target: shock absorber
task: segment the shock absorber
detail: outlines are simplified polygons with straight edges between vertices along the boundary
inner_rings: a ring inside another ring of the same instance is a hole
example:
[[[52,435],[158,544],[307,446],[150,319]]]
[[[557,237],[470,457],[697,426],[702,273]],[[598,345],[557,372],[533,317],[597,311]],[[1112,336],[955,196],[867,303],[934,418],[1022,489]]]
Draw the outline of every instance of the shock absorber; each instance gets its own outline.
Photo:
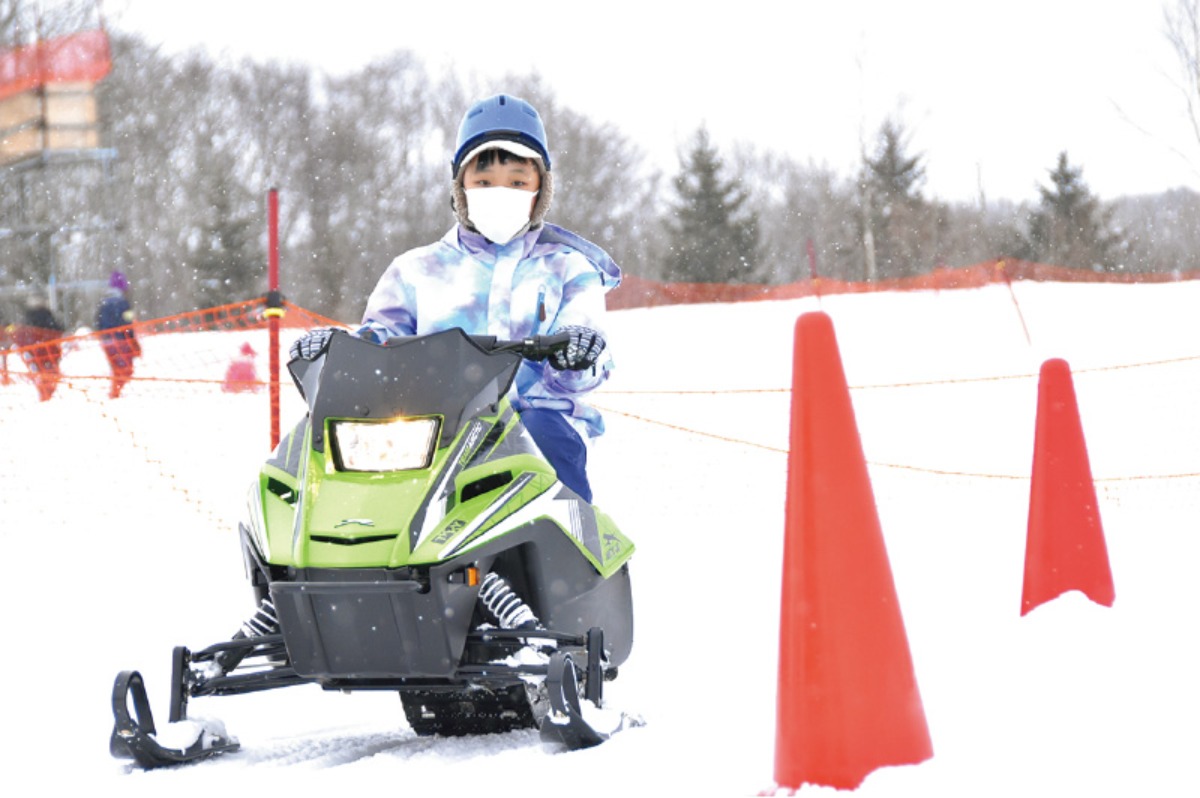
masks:
[[[253,638],[276,634],[280,631],[276,610],[270,596],[262,599],[259,606],[252,617],[244,621],[238,631],[233,635],[232,639],[236,640]],[[227,673],[237,667],[245,657],[251,653],[251,647],[219,652],[213,659],[220,665],[223,673]]]
[[[242,637],[254,637],[272,634],[279,632],[278,618],[271,597],[265,597],[261,602],[254,615],[243,623],[239,632]]]
[[[502,629],[528,628],[540,625],[539,619],[531,609],[501,576],[492,571],[484,579],[479,590],[479,599],[497,620]]]

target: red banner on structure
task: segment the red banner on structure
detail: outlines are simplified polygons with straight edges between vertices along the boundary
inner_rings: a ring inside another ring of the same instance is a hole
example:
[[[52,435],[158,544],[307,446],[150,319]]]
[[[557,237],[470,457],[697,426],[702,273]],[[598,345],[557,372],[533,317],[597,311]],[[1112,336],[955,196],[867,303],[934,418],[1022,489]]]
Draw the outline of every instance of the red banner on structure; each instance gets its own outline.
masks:
[[[98,82],[111,71],[111,55],[107,33],[102,30],[92,30],[69,35],[6,51],[0,52],[0,100],[49,83],[86,82]]]

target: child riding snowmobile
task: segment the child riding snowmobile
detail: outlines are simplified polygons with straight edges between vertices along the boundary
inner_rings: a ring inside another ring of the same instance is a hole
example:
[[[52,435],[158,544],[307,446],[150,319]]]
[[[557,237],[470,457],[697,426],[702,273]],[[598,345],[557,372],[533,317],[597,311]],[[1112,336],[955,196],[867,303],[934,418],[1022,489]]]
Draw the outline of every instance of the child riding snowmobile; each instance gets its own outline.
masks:
[[[263,466],[249,496],[250,518],[239,530],[244,557],[257,605],[256,614],[230,639],[202,650],[174,649],[169,721],[184,724],[189,700],[315,683],[329,690],[393,690],[399,693],[407,720],[418,735],[464,735],[539,727],[542,738],[574,749],[598,744],[629,723],[624,716],[611,728],[597,728],[585,717],[583,701],[603,706],[603,682],[614,677],[632,649],[633,625],[629,562],[635,547],[606,515],[560,482],[510,404],[510,387],[523,360],[542,360],[569,344],[569,334],[506,342],[455,329],[378,344],[335,330],[315,358],[290,361],[289,370],[310,411]],[[112,754],[146,768],[181,763],[236,749],[238,742],[218,726],[198,727],[186,746],[160,743],[140,673],[124,670],[114,682]]]

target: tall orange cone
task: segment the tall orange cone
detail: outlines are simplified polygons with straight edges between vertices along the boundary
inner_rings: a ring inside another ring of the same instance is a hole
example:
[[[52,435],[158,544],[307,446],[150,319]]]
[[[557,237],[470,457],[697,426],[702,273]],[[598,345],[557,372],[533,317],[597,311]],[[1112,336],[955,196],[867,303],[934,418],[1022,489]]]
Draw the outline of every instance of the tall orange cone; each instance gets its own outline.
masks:
[[[1043,363],[1040,373],[1032,478],[1025,558],[1022,615],[1069,590],[1079,590],[1099,605],[1112,606],[1115,593],[1096,495],[1069,365],[1063,359],[1051,359]]]
[[[775,785],[794,789],[805,783],[848,789],[856,788],[872,770],[885,766],[918,763],[932,757],[932,748],[851,401],[831,320],[823,311],[803,314],[796,323],[782,592],[775,767]]]

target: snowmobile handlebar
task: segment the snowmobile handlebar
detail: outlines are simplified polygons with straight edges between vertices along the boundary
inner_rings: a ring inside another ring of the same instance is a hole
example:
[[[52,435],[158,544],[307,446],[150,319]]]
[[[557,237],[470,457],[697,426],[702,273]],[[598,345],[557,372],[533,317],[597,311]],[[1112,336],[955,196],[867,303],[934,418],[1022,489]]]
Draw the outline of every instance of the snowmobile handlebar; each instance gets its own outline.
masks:
[[[528,360],[539,361],[545,360],[568,346],[571,338],[570,333],[560,333],[549,335],[536,335],[517,340],[503,340],[493,336],[472,336],[473,340],[484,349],[494,352],[513,352]]]

